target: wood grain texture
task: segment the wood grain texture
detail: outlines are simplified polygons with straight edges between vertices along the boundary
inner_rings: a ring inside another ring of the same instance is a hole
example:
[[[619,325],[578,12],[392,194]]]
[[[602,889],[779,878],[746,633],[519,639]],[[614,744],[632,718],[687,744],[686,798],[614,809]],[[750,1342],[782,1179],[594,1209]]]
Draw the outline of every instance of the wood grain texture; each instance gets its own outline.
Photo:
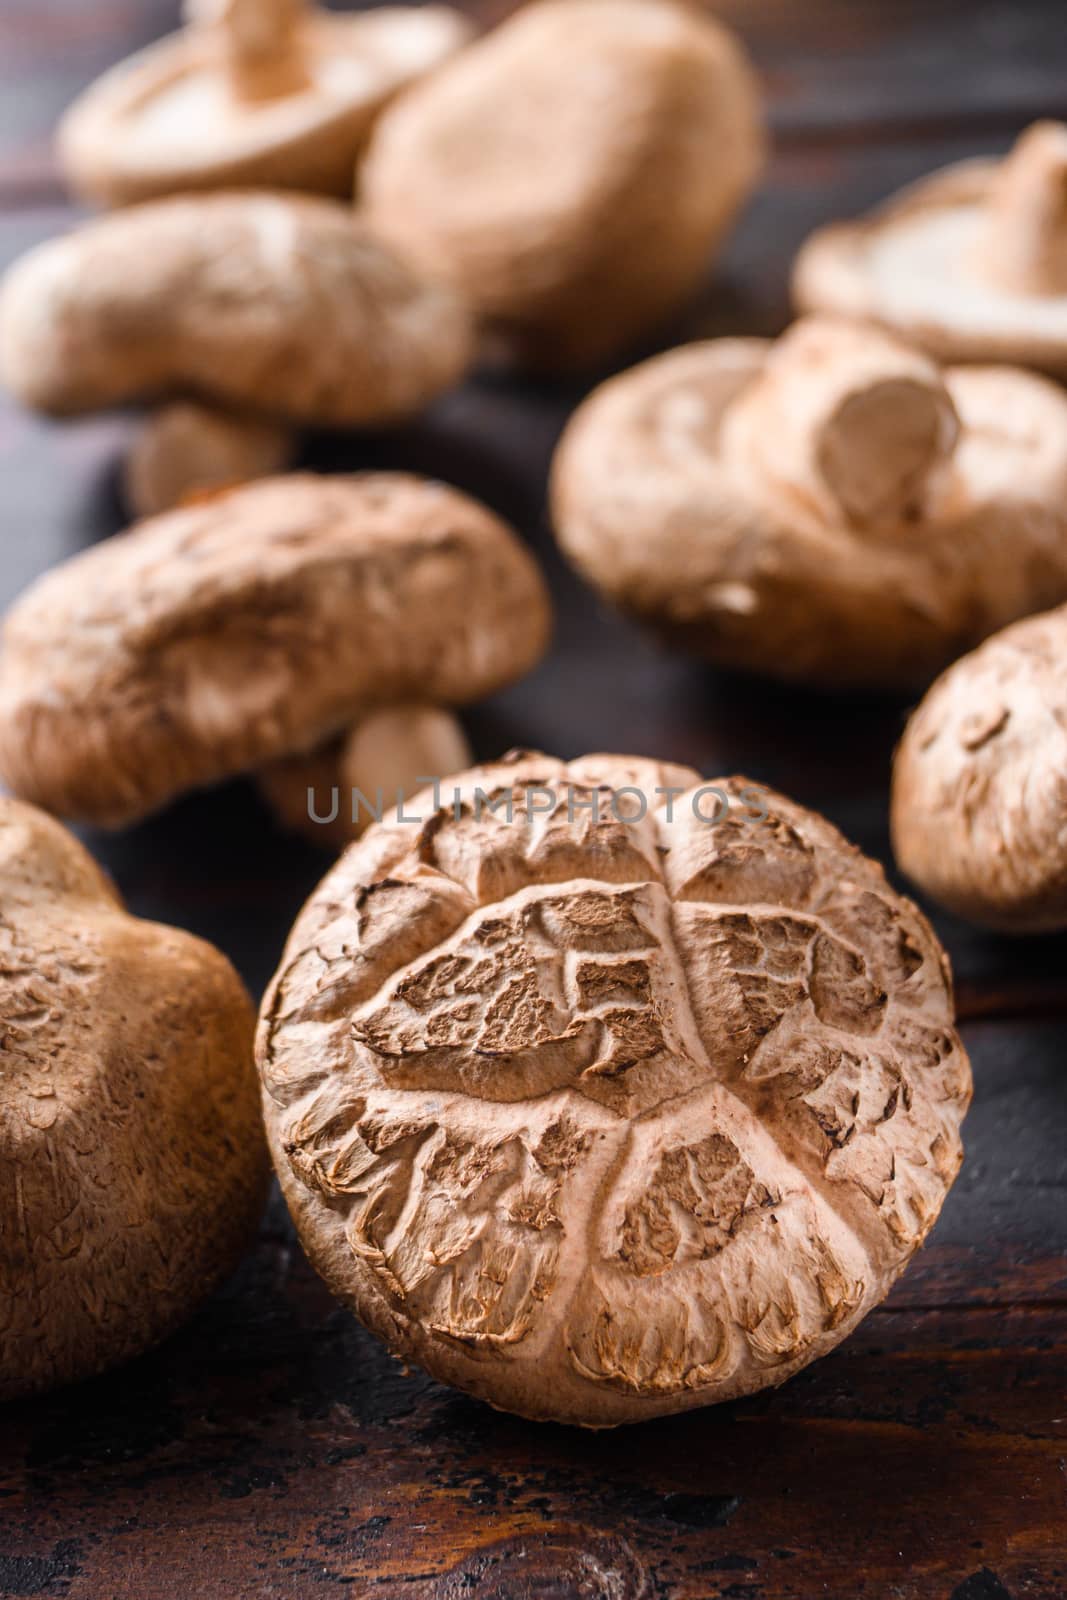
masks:
[[[1064,1345],[1067,1340],[1067,1268],[1054,1246],[1067,1176],[1063,1156],[1066,1115],[1051,1120],[1063,1041],[1058,1027],[986,1025],[968,1031],[981,1093],[968,1126],[970,1160],[925,1257],[843,1348],[773,1394],[616,1434],[589,1434],[507,1418],[399,1368],[327,1295],[293,1245],[277,1210],[236,1280],[180,1336],[120,1374],[4,1415],[0,1592],[128,1597],[355,1594],[431,1600],[665,1596],[673,1600],[810,1600],[811,1595],[902,1597],[906,1600],[1058,1600],[1067,1585],[1062,1486]]]
[[[522,1423],[403,1372],[329,1297],[305,1264],[276,1203],[254,1255],[183,1333],[119,1374],[0,1414],[0,1596],[70,1596],[72,1600],[350,1596],[406,1600],[814,1600],[1062,1600],[1067,1593],[1067,1080],[1067,938],[1006,941],[937,916],[952,956],[977,1084],[963,1171],[930,1243],[888,1300],[836,1354],[759,1399],[603,1436]],[[309,440],[306,461],[331,470],[373,465],[430,472],[478,495],[518,525],[546,563],[559,614],[556,648],[537,674],[469,719],[479,756],[526,743],[569,757],[591,748],[636,750],[717,772],[742,770],[825,812],[867,851],[888,862],[888,764],[908,707],[900,700],[817,696],[711,671],[663,653],[602,607],[560,565],[543,522],[545,474],[553,443],[584,387],[514,386],[485,376],[438,404],[418,426],[390,434]],[[773,333],[785,323],[788,264],[814,224],[854,211],[941,162],[1004,146],[1029,117],[1067,111],[1067,35],[1057,0],[729,0],[766,74],[778,137],[776,164],[700,304],[663,339],[731,331]],[[278,832],[249,784],[233,784],[117,836],[87,835],[137,913],[170,920],[218,941],[258,991],[272,972],[286,930],[328,859]],[[0,13],[0,262],[70,222],[47,144],[52,120],[71,94],[112,59],[175,23],[175,0],[5,0]],[[58,430],[0,405],[0,602],[6,604],[40,570],[122,525],[114,477],[133,419],[114,415]],[[472,7],[499,15],[507,0]]]

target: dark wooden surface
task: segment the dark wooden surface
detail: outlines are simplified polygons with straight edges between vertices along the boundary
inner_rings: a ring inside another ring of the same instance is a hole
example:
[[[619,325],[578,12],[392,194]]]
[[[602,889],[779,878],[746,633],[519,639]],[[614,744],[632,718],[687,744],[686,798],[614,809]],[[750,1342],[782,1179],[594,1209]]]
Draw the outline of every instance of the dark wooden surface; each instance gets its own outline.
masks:
[[[173,1340],[117,1375],[0,1413],[0,1596],[71,1596],[71,1600],[366,1595],[391,1600],[816,1600],[1065,1600],[1067,1586],[1067,938],[1006,942],[936,917],[954,961],[978,1093],[965,1131],[969,1158],[929,1246],[889,1300],[840,1351],[778,1391],[735,1405],[603,1436],[532,1425],[494,1413],[398,1367],[326,1296],[295,1247],[280,1205],[236,1278]],[[890,753],[907,707],[898,702],[817,697],[713,673],[666,655],[598,606],[556,561],[542,521],[545,473],[553,442],[581,389],[526,388],[483,379],[443,402],[419,427],[383,438],[311,440],[307,459],[316,466],[399,465],[437,474],[479,494],[520,526],[547,562],[560,613],[556,649],[537,675],[470,718],[480,755],[521,742],[568,754],[616,747],[692,762],[709,773],[740,769],[823,809],[869,851],[888,861],[885,796]],[[950,158],[1002,147],[1032,115],[1067,113],[1067,34],[1060,0],[737,0],[727,8],[749,37],[770,91],[779,150],[772,172],[702,302],[678,332],[775,331],[785,321],[788,260],[807,230]],[[257,991],[271,972],[292,915],[325,866],[322,856],[277,834],[249,786],[237,783],[119,836],[87,835],[137,911],[188,926],[222,944]],[[71,94],[107,62],[173,24],[176,6],[163,0],[0,0],[0,264],[71,220],[47,145],[53,118]],[[132,423],[115,416],[56,430],[0,405],[0,603],[46,566],[122,525],[113,472]]]

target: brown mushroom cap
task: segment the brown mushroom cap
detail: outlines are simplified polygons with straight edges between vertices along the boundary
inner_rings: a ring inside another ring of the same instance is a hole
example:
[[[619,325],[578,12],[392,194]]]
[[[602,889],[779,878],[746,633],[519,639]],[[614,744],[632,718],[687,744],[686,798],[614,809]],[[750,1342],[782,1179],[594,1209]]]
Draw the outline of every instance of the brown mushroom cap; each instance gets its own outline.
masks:
[[[360,177],[370,220],[428,273],[440,273],[533,366],[568,367],[594,361],[662,319],[697,289],[714,250],[757,179],[765,153],[756,85],[739,44],[719,23],[665,0],[536,0],[392,105],[376,125]]]
[[[271,1152],[303,1244],[327,1283],[397,1355],[499,1407],[531,1416],[600,1427],[686,1409],[777,1384],[842,1341],[884,1296],[932,1225],[961,1160],[959,1126],[970,1096],[970,1069],[954,1028],[947,962],[923,916],[821,817],[737,779],[717,780],[729,809],[689,770],[614,755],[564,763],[522,756],[463,775],[458,805],[450,789],[408,804],[424,824],[376,823],[327,875],[299,917],[262,1010],[257,1049]]]
[[[361,835],[375,818],[379,818],[422,789],[431,779],[442,779],[470,767],[473,755],[460,719],[443,707],[409,704],[383,708],[363,718],[344,737],[314,751],[284,758],[258,773],[259,788],[283,825],[325,847],[340,847]]]
[[[865,219],[820,228],[802,248],[793,273],[794,300],[800,312],[829,312],[874,320],[912,338],[942,360],[1011,362],[1067,375],[1067,125],[1040,122],[1026,132],[1007,159],[968,161],[943,170],[908,188]]]
[[[36,582],[7,614],[0,651],[0,773],[14,792],[57,813],[107,825],[135,820],[181,793],[323,743],[378,705],[421,699],[455,705],[486,696],[532,667],[546,647],[550,604],[536,564],[512,531],[481,506],[451,488],[401,475],[373,474],[349,479],[302,476],[265,480],[153,519],[78,555]]]
[[[229,487],[285,471],[295,453],[296,442],[291,428],[264,418],[225,411],[188,401],[177,401],[161,407],[145,420],[127,457],[124,472],[124,496],[132,515],[138,518],[155,515],[179,505],[192,496]]]
[[[234,1264],[252,1234],[265,1199],[268,1168],[252,1065],[253,1011],[237,975],[217,949],[183,932],[132,918],[81,845],[57,823],[18,801],[0,797],[0,882],[4,950],[0,982],[0,1018],[4,1042],[0,1107],[0,1401],[98,1372],[147,1348],[183,1319]]]
[[[66,236],[37,247],[13,266],[0,287],[0,377],[24,404],[58,415],[78,413],[175,391],[297,422],[342,427],[400,418],[416,411],[463,376],[472,352],[470,320],[449,291],[424,283],[343,204],[302,196],[238,193],[161,200],[89,222]]]
[[[923,686],[950,660],[1008,621],[1067,599],[1067,399],[1046,380],[1014,369],[939,369],[919,352],[874,328],[826,318],[798,322],[775,346],[752,340],[723,340],[689,346],[654,359],[603,385],[579,408],[560,444],[553,470],[553,515],[561,545],[576,567],[623,608],[715,662],[826,685]]]
[[[929,692],[908,725],[894,762],[892,801],[893,847],[902,870],[930,896],[964,917],[1008,932],[1035,932],[1067,928],[1067,607],[1015,623],[951,666]]]
[[[437,65],[472,37],[471,25],[447,6],[388,6],[360,15],[338,17],[298,0],[205,0],[190,6],[190,26],[113,68],[81,95],[60,123],[59,150],[68,181],[79,194],[106,206],[125,205],[181,191],[249,186],[294,189],[344,196],[350,192],[356,159],[378,112],[400,89]]]

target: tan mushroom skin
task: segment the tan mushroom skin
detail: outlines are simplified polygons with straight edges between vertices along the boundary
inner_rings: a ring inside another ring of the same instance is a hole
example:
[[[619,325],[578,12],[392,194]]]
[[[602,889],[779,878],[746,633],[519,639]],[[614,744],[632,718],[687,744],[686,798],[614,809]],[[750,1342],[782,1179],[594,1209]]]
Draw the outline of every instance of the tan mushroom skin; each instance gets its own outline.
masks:
[[[969,1064],[954,1030],[948,963],[923,917],[824,820],[779,796],[721,779],[727,811],[691,770],[609,755],[566,764],[542,756],[516,756],[409,803],[423,824],[379,823],[345,853],[301,912],[262,1010],[257,1047],[268,1133],[278,1174],[305,1248],[331,1288],[397,1355],[495,1405],[531,1417],[602,1426],[674,1412],[777,1384],[840,1342],[884,1295],[932,1226],[961,1160],[959,1126],[970,1096]]]
[[[758,177],[765,154],[757,88],[739,43],[720,24],[667,0],[537,0],[396,101],[377,123],[361,172],[361,193],[370,218],[420,269],[452,283],[521,361],[542,368],[573,368],[601,359],[668,315],[696,291],[718,246]]]
[[[486,697],[533,666],[546,648],[550,619],[548,596],[535,562],[509,528],[477,503],[449,487],[402,475],[374,474],[354,478],[301,476],[265,480],[145,522],[75,557],[38,580],[8,613],[0,644],[0,774],[14,792],[59,814],[110,825],[135,820],[180,793],[322,744],[377,707],[422,698],[451,706]]]
[[[173,508],[192,496],[283,472],[296,451],[296,440],[290,427],[266,419],[228,412],[187,401],[164,405],[144,422],[124,465],[124,491],[127,504],[134,517],[148,517]]]
[[[355,163],[379,112],[397,93],[466,43],[473,33],[469,22],[449,6],[383,6],[357,15],[337,15],[302,0],[186,0],[187,27],[112,68],[77,99],[60,123],[58,145],[66,178],[77,193],[104,206],[121,206],[180,192],[248,186],[292,189],[344,197],[350,192]]]
[[[265,797],[283,825],[323,846],[341,846],[360,836],[371,823],[431,782],[463,771],[473,763],[472,753],[461,723],[454,714],[442,706],[408,705],[386,707],[361,719],[345,737],[308,754],[289,757],[264,769],[258,780]]]
[[[908,187],[868,217],[819,229],[802,248],[794,269],[793,292],[798,311],[856,316],[876,321],[913,339],[943,361],[1009,362],[1067,375],[1067,125],[1043,121],[1027,129],[1004,160],[968,160]]]
[[[799,322],[777,342],[722,340],[682,347],[603,384],[578,410],[565,433],[553,466],[552,497],[555,527],[563,550],[580,571],[624,609],[716,663],[831,686],[924,687],[948,661],[1009,621],[1067,599],[1067,400],[1045,379],[1011,368],[940,368],[916,348],[871,326],[815,316]]]
[[[400,418],[415,412],[462,377],[472,353],[468,317],[448,291],[422,283],[346,206],[325,200],[276,194],[232,193],[164,200],[95,220],[32,251],[11,268],[0,287],[0,378],[23,404],[57,415],[77,414],[137,399],[178,393],[305,424],[345,427]]]
[[[1067,607],[1013,624],[952,665],[933,687],[908,725],[894,762],[892,801],[893,845],[901,869],[931,897],[968,919],[1009,932],[1042,932],[1067,926]]]
[[[0,798],[0,901],[2,905],[0,995],[4,1063],[0,1081],[0,1401],[99,1372],[145,1349],[177,1325],[232,1267],[254,1231],[266,1194],[268,1170],[252,1063],[253,1010],[236,974],[217,950],[184,932],[134,919],[82,847],[56,822],[10,798]]]

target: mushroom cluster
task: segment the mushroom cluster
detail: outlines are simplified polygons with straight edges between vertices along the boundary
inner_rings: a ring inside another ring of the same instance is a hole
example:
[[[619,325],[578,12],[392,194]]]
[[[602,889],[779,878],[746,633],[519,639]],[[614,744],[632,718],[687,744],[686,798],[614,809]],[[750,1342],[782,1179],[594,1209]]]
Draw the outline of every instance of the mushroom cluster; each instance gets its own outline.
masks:
[[[0,640],[0,875],[0,1004],[6,1061],[0,1095],[0,1399],[99,1370],[159,1339],[234,1262],[262,1204],[267,1142],[301,1241],[326,1282],[396,1354],[500,1408],[595,1428],[673,1412],[774,1386],[848,1337],[927,1237],[958,1169],[971,1072],[955,1028],[949,961],[922,913],[821,816],[754,784],[635,757],[513,755],[478,767],[456,712],[533,670],[548,646],[552,605],[538,565],[509,525],[459,490],[410,473],[293,474],[301,430],[403,423],[464,380],[481,351],[557,375],[607,364],[691,302],[762,170],[766,139],[755,76],[733,33],[684,0],[532,0],[482,38],[447,6],[390,6],[338,16],[306,0],[187,0],[185,27],[90,86],[63,120],[59,152],[74,191],[109,210],[16,262],[0,287],[0,378],[24,405],[60,419],[133,403],[155,406],[126,465],[127,497],[142,521],[47,573],[13,604]],[[551,470],[551,515],[563,553],[619,609],[714,663],[819,686],[926,690],[894,760],[891,830],[900,868],[937,902],[999,930],[1067,927],[1067,396],[1045,374],[1067,375],[1067,126],[1040,123],[1006,157],[937,173],[867,219],[818,231],[794,268],[800,319],[777,339],[719,338],[671,349],[595,387],[567,424]],[[136,921],[55,815],[106,827],[135,823],[183,794],[248,774],[284,825],[343,852],[299,915],[261,1010],[253,1071],[251,1010],[221,954],[181,932]]]
[[[384,6],[352,16],[333,15],[308,0],[187,0],[185,28],[109,71],[70,107],[59,130],[60,161],[75,192],[108,207],[134,206],[133,215],[91,225],[21,261],[4,287],[0,321],[0,377],[28,405],[61,415],[132,400],[179,403],[148,423],[124,474],[132,512],[149,516],[200,492],[269,474],[296,455],[293,425],[347,427],[406,419],[465,374],[474,352],[471,318],[542,367],[599,360],[689,299],[756,178],[764,152],[758,93],[740,45],[725,28],[671,0],[537,0],[475,47],[469,22],[447,6]],[[360,212],[308,196],[349,197],[357,185]]]
[[[716,663],[819,684],[921,688],[952,659],[1006,622],[1067,599],[1067,398],[1041,377],[1013,368],[940,368],[913,346],[865,324],[817,316],[801,321],[777,342],[724,339],[673,350],[607,382],[579,407],[560,444],[553,470],[554,521],[562,548],[576,566],[618,605]]]
[[[184,932],[134,919],[81,845],[61,825],[29,806],[0,796],[0,1029],[3,1039],[0,1103],[0,1401],[95,1373],[147,1348],[176,1326],[235,1264],[251,1238],[264,1204],[269,1167],[259,1113],[252,1057],[253,1009],[236,974],[218,950]]]

